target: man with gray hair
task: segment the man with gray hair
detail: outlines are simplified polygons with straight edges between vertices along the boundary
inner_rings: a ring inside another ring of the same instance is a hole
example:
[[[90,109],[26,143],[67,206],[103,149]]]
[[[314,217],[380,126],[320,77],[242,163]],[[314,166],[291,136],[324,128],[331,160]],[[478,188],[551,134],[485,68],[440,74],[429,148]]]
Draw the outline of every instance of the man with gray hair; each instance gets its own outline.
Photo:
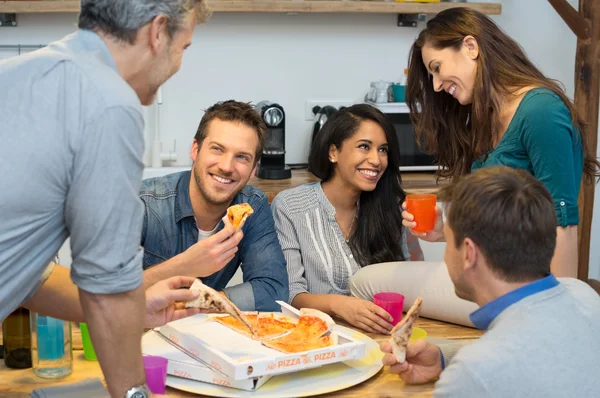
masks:
[[[143,167],[142,159],[144,147],[142,105],[151,105],[159,87],[180,68],[183,52],[191,43],[195,25],[208,17],[204,0],[82,0],[78,31],[42,49],[0,63],[0,86],[12,95],[0,96],[1,141],[0,152],[0,189],[3,193],[0,205],[0,321],[20,305],[50,316],[71,319],[83,310],[111,397],[141,397],[151,395],[146,388],[140,344],[145,314],[142,262],[143,253],[139,246],[144,207],[138,197]],[[173,294],[174,290],[190,282],[182,278],[148,291],[148,311],[162,310],[165,315],[162,322],[172,319],[173,301],[187,296]],[[69,235],[73,259],[70,275],[58,267],[52,272],[43,272]],[[72,281],[78,287],[79,301],[61,290]]]

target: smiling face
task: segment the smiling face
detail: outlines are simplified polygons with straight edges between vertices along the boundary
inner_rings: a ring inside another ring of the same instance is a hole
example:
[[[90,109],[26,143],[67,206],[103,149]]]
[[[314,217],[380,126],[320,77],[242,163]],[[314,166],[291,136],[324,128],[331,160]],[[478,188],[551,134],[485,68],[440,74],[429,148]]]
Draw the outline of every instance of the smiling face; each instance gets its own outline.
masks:
[[[226,121],[215,118],[207,125],[207,134],[199,148],[198,142],[194,141],[191,152],[191,157],[194,162],[192,169],[192,176],[195,180],[199,195],[206,202],[213,205],[229,205],[235,197],[245,186],[254,173],[255,167],[255,154],[259,143],[256,131],[243,123]]]
[[[459,50],[450,47],[442,49],[437,49],[427,44],[422,47],[422,59],[425,66],[432,77],[433,89],[437,92],[444,91],[456,99],[460,104],[464,105],[471,104],[473,100],[473,95],[477,70],[477,60],[479,53],[479,48],[476,40],[471,36],[467,36],[464,40]]]
[[[355,134],[348,138],[342,142],[339,149],[332,144],[329,153],[330,160],[334,163],[335,167],[333,179],[339,179],[344,185],[349,186],[358,192],[367,191],[373,191],[388,165],[388,141],[384,131],[380,125],[370,120],[364,120]]]

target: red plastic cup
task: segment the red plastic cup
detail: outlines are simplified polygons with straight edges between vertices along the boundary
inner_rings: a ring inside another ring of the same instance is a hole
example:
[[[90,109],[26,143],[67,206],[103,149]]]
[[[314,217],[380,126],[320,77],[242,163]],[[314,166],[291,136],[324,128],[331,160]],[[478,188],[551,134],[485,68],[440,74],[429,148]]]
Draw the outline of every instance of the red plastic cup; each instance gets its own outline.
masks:
[[[390,292],[382,292],[374,295],[374,303],[389,313],[393,318],[392,326],[396,324],[401,321],[403,313],[404,301],[405,298],[402,294]]]
[[[165,394],[166,388],[167,369],[168,361],[166,358],[155,356],[143,356],[144,366],[146,377],[146,383],[151,392],[155,394]]]
[[[437,197],[433,194],[412,194],[406,196],[407,210],[410,213],[414,216],[414,221],[417,224],[413,231],[418,232],[428,232],[434,229],[436,217],[436,212],[435,210]]]

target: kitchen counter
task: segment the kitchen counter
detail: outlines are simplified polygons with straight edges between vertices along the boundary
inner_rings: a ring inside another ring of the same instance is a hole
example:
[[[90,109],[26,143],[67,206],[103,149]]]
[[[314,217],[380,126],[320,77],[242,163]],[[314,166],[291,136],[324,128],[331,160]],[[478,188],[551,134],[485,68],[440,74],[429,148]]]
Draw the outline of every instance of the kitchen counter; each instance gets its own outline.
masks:
[[[292,178],[283,180],[268,180],[255,177],[250,180],[249,184],[263,191],[267,196],[270,203],[277,194],[284,190],[296,187],[303,184],[320,180],[306,169],[299,169],[297,170],[292,170]],[[408,193],[435,193],[439,188],[433,172],[402,172],[403,189]],[[446,183],[444,180],[439,183],[442,185]]]

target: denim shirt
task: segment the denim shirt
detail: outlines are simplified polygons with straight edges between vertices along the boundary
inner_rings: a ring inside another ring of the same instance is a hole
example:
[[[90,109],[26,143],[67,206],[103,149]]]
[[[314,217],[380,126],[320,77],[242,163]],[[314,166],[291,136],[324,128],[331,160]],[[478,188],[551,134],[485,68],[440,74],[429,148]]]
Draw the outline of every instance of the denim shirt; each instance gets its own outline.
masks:
[[[289,290],[286,262],[278,239],[271,210],[266,195],[261,191],[249,185],[236,195],[231,204],[249,203],[254,210],[243,227],[244,237],[240,243],[235,257],[221,270],[205,278],[200,278],[203,283],[217,290],[224,290],[230,300],[242,310],[251,311],[281,311],[275,300],[287,301]],[[190,170],[161,177],[143,180],[140,195],[145,207],[141,244],[145,250],[143,264],[144,270],[165,261],[183,252],[198,242],[198,230],[195,220],[189,194]],[[225,287],[241,265],[243,274],[243,283],[235,286]],[[220,220],[215,233],[223,229],[224,223]]]

